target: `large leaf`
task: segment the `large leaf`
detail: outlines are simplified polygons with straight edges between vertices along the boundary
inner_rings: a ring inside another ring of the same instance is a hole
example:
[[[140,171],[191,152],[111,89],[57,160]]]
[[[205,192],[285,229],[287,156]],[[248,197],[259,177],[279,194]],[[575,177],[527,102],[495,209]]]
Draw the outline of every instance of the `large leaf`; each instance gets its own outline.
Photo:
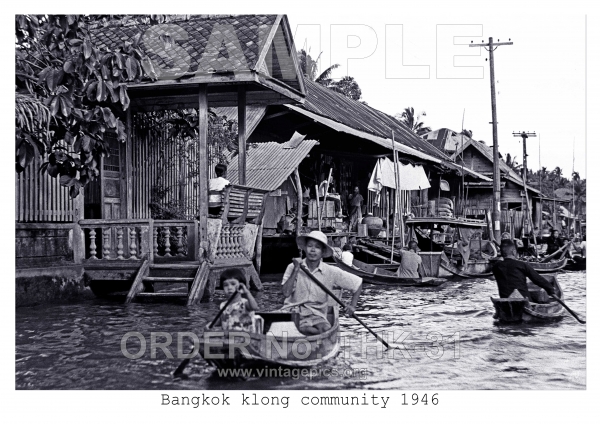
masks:
[[[66,175],[61,175],[59,180],[61,185],[61,186],[70,187],[74,185],[76,180],[76,179],[70,176]]]
[[[49,164],[47,168],[47,172],[51,177],[55,178],[58,176],[60,167],[56,164]]]
[[[75,65],[70,61],[66,61],[63,66],[63,70],[67,73],[70,74],[74,72],[75,70]]]
[[[126,110],[128,109],[130,102],[130,101],[129,97],[127,93],[126,87],[125,85],[121,85],[120,90],[120,96],[121,104],[123,105],[123,109]]]
[[[106,94],[104,90],[104,82],[100,80],[101,81],[98,81],[96,97],[96,99],[98,102],[102,101],[106,99]]]
[[[59,102],[59,96],[54,96],[51,101],[50,107],[50,111],[52,115],[52,116],[56,116],[59,110],[60,105]]]
[[[98,81],[92,81],[88,86],[86,92],[88,100],[93,101],[96,97],[96,90],[98,85]]]
[[[92,50],[92,46],[90,41],[89,39],[85,39],[83,43],[83,49],[84,57],[85,59],[89,59],[91,55]]]
[[[46,84],[48,88],[51,92],[55,91],[57,87],[57,79],[55,78],[55,74],[56,70],[52,69],[47,73],[46,80]]]
[[[80,193],[82,185],[81,184],[78,180],[74,185],[70,187],[69,192],[71,198],[76,198]]]
[[[128,76],[129,79],[133,79],[135,78],[133,60],[130,56],[126,60],[126,68]]]

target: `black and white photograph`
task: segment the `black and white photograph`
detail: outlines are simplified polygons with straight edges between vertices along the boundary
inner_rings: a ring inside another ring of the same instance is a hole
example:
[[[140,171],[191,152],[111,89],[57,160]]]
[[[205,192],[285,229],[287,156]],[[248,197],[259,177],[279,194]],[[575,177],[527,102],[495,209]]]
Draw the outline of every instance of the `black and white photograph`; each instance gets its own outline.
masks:
[[[4,221],[15,220],[15,245],[6,242],[4,267],[16,276],[4,299],[7,340],[4,378],[11,405],[7,422],[79,422],[241,419],[251,422],[279,419],[301,422],[333,419],[477,422],[592,422],[596,342],[587,317],[599,290],[587,285],[588,234],[595,234],[593,189],[587,193],[587,163],[595,173],[595,119],[598,115],[598,17],[592,2],[347,2],[305,2],[134,4],[107,2],[97,9],[80,3],[16,5],[6,19],[4,40],[11,36],[14,15],[15,175],[3,191],[7,204]]]

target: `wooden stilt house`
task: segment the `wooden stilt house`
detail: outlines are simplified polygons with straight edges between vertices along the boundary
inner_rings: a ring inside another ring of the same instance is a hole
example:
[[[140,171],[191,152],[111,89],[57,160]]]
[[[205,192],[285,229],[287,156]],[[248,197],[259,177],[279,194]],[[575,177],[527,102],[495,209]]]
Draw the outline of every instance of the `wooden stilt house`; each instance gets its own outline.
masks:
[[[266,191],[246,186],[246,108],[269,105],[303,103],[305,90],[287,17],[283,15],[248,15],[244,16],[194,16],[185,20],[159,25],[108,26],[94,30],[93,36],[97,45],[111,47],[115,42],[141,37],[143,49],[153,63],[158,79],[128,86],[131,103],[126,116],[128,133],[126,143],[111,142],[111,156],[102,159],[100,177],[77,198],[71,201],[53,179],[37,172],[36,164],[17,176],[16,191],[17,233],[17,268],[46,266],[52,268],[78,266],[99,292],[116,281],[130,285],[127,302],[139,297],[185,296],[189,305],[213,293],[221,270],[233,266],[243,268],[249,282],[258,290],[262,286],[254,264],[258,231],[263,216]],[[237,184],[224,191],[221,212],[211,216],[208,210],[208,191],[210,143],[208,131],[209,107],[237,107],[239,152]],[[175,139],[167,126],[158,126],[172,114],[182,110],[188,110],[197,122],[198,134],[194,139]],[[160,206],[176,204],[181,212],[176,218],[154,218],[152,207],[156,202]],[[160,287],[175,283],[188,287],[185,291],[162,292]]]

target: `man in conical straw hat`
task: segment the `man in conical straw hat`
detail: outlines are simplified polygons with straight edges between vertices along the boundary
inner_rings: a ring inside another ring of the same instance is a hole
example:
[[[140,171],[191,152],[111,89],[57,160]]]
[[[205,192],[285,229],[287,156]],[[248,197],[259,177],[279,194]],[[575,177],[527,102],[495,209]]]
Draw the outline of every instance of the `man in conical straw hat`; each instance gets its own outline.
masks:
[[[327,312],[329,305],[337,309],[337,304],[300,269],[299,265],[303,263],[314,276],[339,297],[335,290],[345,289],[353,293],[351,301],[346,307],[344,311],[347,315],[353,315],[362,289],[362,279],[354,275],[323,262],[322,259],[333,256],[333,250],[327,243],[327,236],[320,231],[312,231],[311,233],[297,237],[297,246],[305,252],[306,258],[294,258],[292,264],[288,265],[283,277],[282,283],[285,299],[283,308],[300,314],[299,331],[306,335],[320,334],[331,328],[331,324],[327,319]]]

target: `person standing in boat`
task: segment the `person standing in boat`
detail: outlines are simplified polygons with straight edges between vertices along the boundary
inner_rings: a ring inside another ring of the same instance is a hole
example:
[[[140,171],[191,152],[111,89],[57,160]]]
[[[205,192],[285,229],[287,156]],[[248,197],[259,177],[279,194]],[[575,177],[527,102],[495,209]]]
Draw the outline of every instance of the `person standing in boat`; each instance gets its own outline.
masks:
[[[527,277],[536,285],[544,289],[550,295],[555,293],[552,283],[547,280],[534,270],[530,264],[517,260],[517,254],[516,247],[513,241],[504,239],[501,243],[501,254],[504,260],[495,262],[492,271],[496,279],[500,298],[508,298],[516,289],[525,299],[530,299],[527,284]]]
[[[422,264],[422,258],[418,254],[418,243],[413,240],[408,243],[408,250],[401,250],[397,252],[401,257],[401,263],[396,273],[399,278],[419,278],[425,275]]]
[[[350,218],[349,231],[357,231],[357,225],[362,219],[362,206],[364,199],[359,192],[359,188],[360,187],[356,186],[353,193],[348,196],[348,198],[350,205]]]
[[[306,253],[306,259],[294,258],[293,263],[288,266],[284,274],[282,282],[283,293],[285,297],[283,309],[300,314],[299,331],[306,335],[313,335],[323,333],[332,327],[327,318],[328,306],[338,307],[336,303],[307,276],[300,268],[300,264],[304,264],[314,276],[339,297],[335,290],[345,289],[353,293],[351,301],[344,309],[345,315],[351,315],[355,312],[358,299],[362,290],[362,279],[354,275],[323,262],[322,258],[333,256],[333,250],[327,243],[327,236],[320,231],[313,231],[309,234],[300,236],[296,239],[298,247]]]

